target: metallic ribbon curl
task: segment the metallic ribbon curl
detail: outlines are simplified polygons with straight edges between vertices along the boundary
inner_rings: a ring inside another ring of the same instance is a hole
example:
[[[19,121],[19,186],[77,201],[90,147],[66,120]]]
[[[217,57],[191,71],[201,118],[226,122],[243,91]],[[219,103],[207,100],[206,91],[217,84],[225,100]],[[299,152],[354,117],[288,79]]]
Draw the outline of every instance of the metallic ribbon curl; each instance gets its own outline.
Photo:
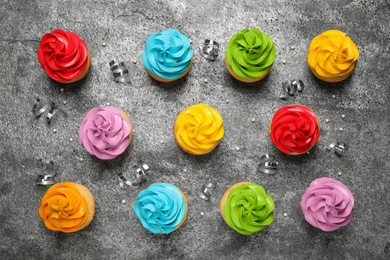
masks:
[[[200,55],[206,59],[213,61],[216,60],[217,57],[219,52],[219,44],[215,41],[207,39],[205,39],[203,44],[204,45],[200,46]]]
[[[137,180],[133,182],[124,177],[122,172],[118,174],[120,183],[119,183],[121,188],[122,188],[126,187],[124,186],[125,184],[131,187],[139,186],[139,185],[147,180],[146,175],[149,171],[149,166],[142,161],[140,159],[137,164],[133,165],[133,169],[135,169],[135,175]]]
[[[55,114],[59,113],[57,112],[61,112],[65,115],[63,116],[67,116],[67,114],[61,109],[57,107],[53,101],[49,101],[49,102],[45,104],[39,109],[38,108],[41,101],[38,97],[34,102],[34,104],[32,110],[33,114],[37,117],[40,117],[47,109],[46,121],[49,125],[51,122],[51,121]]]
[[[335,142],[337,143],[332,143],[326,148],[328,151],[332,149],[334,149],[335,154],[339,156],[342,156],[346,151],[348,147],[345,143],[341,142]]]
[[[130,80],[128,76],[129,72],[124,62],[117,63],[115,60],[111,60],[113,61],[109,62],[110,69],[114,77],[114,81],[119,82],[126,83],[130,83]]]
[[[288,99],[286,98],[290,95],[291,96],[295,95],[296,91],[302,92],[304,88],[304,84],[302,80],[298,79],[299,80],[293,80],[291,81],[287,80],[283,82],[282,83],[282,89],[283,89],[281,94],[279,97],[282,99]]]
[[[53,177],[56,176],[57,173],[55,171],[54,173],[43,175],[44,174],[38,175],[38,176],[35,182],[36,185],[41,186],[50,186],[54,184],[55,184]],[[55,163],[51,160],[49,160],[42,158],[37,161],[47,165],[48,166],[53,166],[54,164]]]
[[[204,200],[208,201],[210,197],[212,192],[212,188],[215,188],[216,186],[216,184],[210,183],[207,183],[203,184],[201,191],[196,191],[197,194]]]
[[[279,163],[276,158],[275,155],[271,154],[265,154],[261,156],[260,159],[259,171],[266,174],[274,174],[278,167]]]

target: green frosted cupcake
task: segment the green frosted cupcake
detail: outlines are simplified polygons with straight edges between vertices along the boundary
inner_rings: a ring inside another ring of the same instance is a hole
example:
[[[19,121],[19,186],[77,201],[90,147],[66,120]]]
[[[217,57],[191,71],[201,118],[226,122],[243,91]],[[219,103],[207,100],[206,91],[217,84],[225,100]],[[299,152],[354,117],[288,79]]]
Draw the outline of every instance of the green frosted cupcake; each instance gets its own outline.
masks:
[[[226,66],[230,74],[239,81],[250,83],[258,81],[265,77],[271,70],[276,54],[275,47],[271,37],[261,31],[257,28],[251,29],[244,29],[240,32],[234,34],[230,40],[226,50],[225,61]]]
[[[274,204],[273,200],[265,191],[263,187],[254,183],[246,182],[241,182],[232,186],[227,190],[222,198],[220,205],[220,210],[223,218],[229,226],[241,234],[250,235],[263,229],[268,225],[272,223],[274,218],[273,216]]]

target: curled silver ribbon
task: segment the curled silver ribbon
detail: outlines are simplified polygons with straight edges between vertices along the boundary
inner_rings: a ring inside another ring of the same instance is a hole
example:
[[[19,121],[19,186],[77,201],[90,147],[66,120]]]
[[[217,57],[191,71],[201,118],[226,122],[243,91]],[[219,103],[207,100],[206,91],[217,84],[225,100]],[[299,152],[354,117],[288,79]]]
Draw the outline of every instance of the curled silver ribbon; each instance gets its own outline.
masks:
[[[207,39],[205,39],[203,44],[204,45],[200,46],[200,55],[206,59],[213,61],[217,58],[219,51],[219,44],[215,41]]]
[[[41,186],[50,186],[54,184],[55,184],[53,177],[56,176],[57,173],[55,171],[54,173],[43,175],[44,174],[38,175],[38,176],[35,182],[36,185]],[[55,163],[51,160],[49,160],[42,158],[37,161],[47,165],[48,166],[53,166],[54,164]]]
[[[265,154],[261,156],[260,159],[259,171],[266,174],[274,174],[278,167],[279,163],[276,158],[275,155],[271,154]]]
[[[295,95],[296,91],[302,92],[304,88],[304,84],[302,80],[298,79],[299,80],[293,80],[291,81],[287,80],[283,82],[282,83],[282,92],[279,97],[282,99],[288,99],[286,98],[290,95],[291,96]]]
[[[336,142],[338,143],[332,143],[325,149],[330,150],[334,149],[335,154],[339,156],[342,156],[345,152],[347,149],[347,145],[345,143],[341,142]]]
[[[210,197],[212,192],[212,188],[215,188],[216,186],[216,184],[210,183],[207,183],[203,184],[201,191],[196,191],[197,194],[204,200],[208,201]]]
[[[128,76],[129,72],[124,62],[117,63],[115,60],[111,60],[113,61],[109,62],[110,69],[114,77],[114,81],[119,82],[126,83],[130,83],[130,80]]]
[[[120,183],[119,183],[121,188],[122,188],[126,187],[124,186],[125,184],[131,187],[139,186],[139,185],[147,180],[146,175],[149,171],[149,166],[146,164],[141,160],[136,164],[132,166],[135,171],[135,175],[137,180],[133,182],[124,177],[122,172],[118,174]]]
[[[53,117],[53,116],[59,112],[61,112],[65,115],[64,116],[68,115],[63,110],[57,107],[53,101],[49,101],[49,102],[45,104],[39,109],[38,108],[41,101],[38,97],[34,102],[34,104],[32,110],[33,114],[37,117],[40,117],[43,113],[47,111],[46,120],[47,123],[50,124]]]

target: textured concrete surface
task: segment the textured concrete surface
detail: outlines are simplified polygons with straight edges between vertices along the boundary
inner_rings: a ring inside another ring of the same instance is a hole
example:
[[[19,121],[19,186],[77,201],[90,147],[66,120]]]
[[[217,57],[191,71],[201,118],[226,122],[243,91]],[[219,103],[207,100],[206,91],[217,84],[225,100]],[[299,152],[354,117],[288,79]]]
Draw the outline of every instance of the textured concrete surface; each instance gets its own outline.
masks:
[[[390,259],[389,177],[389,75],[390,7],[388,1],[341,0],[325,1],[242,0],[233,2],[209,0],[165,1],[114,1],[110,0],[26,1],[3,0],[0,4],[1,56],[0,113],[0,254],[2,259],[347,259]],[[169,235],[154,235],[142,227],[132,209],[140,188],[121,189],[118,184],[118,171],[130,177],[132,164],[139,159],[145,160],[152,170],[145,186],[154,182],[169,182],[181,188],[189,200],[189,215],[183,226]],[[47,188],[33,186],[38,173],[58,171],[57,180],[81,183],[90,189],[96,201],[96,213],[92,224],[80,232],[70,234],[52,232],[45,227],[38,215],[40,201]],[[112,161],[101,161],[89,155],[78,139],[78,130],[84,116],[92,108],[108,103],[125,111],[133,122],[134,136],[131,145],[123,155]],[[86,42],[92,57],[92,67],[86,79],[69,87],[50,80],[40,65],[36,55],[41,36],[57,28],[75,32]],[[228,74],[223,61],[226,46],[231,36],[242,28],[258,27],[273,38],[278,53],[270,75],[253,87],[239,83]],[[275,222],[257,234],[246,236],[236,233],[223,222],[219,212],[219,202],[226,188],[239,181],[252,181],[264,186],[275,202]],[[304,219],[299,206],[300,199],[310,182],[318,177],[331,177],[346,183],[356,198],[351,224],[336,231],[327,233],[310,226]],[[194,60],[192,69],[186,77],[171,84],[156,83],[143,69],[141,58],[145,41],[150,34],[174,27],[193,40]],[[307,66],[306,55],[311,39],[318,34],[330,29],[346,31],[359,48],[360,56],[356,70],[350,78],[341,83],[329,84],[315,79]],[[306,105],[316,112],[321,123],[321,137],[309,155],[290,156],[280,153],[271,142],[268,131],[271,117],[278,108],[292,103]],[[174,120],[181,110],[196,103],[205,103],[219,110],[223,118],[226,134],[219,146],[210,155],[198,157],[184,153],[176,144],[172,132]],[[36,96],[44,100],[53,100],[67,113],[68,117],[58,117],[49,127],[42,118],[36,120],[31,111]],[[132,84],[117,84],[113,80],[107,63],[114,58],[126,62],[131,71]],[[283,80],[301,78],[307,86],[302,93],[287,100],[278,99]],[[205,38],[216,40],[221,46],[219,59],[213,63],[199,56],[198,47]],[[258,171],[259,157],[266,152],[275,153],[281,165],[276,175],[265,175]],[[218,182],[210,202],[203,201],[194,192],[206,181]],[[350,147],[344,157],[338,157],[325,147],[337,140],[346,142]],[[41,157],[55,161],[52,169],[37,162]]]

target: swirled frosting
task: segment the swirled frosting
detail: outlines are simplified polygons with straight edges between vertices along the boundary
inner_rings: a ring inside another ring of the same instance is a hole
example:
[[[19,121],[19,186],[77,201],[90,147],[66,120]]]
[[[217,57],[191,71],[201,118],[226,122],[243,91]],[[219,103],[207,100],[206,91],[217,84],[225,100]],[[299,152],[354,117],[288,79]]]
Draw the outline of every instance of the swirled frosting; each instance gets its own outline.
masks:
[[[58,183],[49,188],[41,201],[41,205],[39,211],[39,215],[44,222],[47,228],[51,230],[65,232],[67,233],[76,231],[80,229],[87,219],[88,215],[88,207],[87,202],[84,196],[77,187],[77,184],[67,182],[65,183]]]
[[[280,108],[273,117],[271,124],[271,140],[279,149],[281,151],[285,153],[303,153],[309,150],[317,141],[319,137],[320,130],[317,117],[313,111],[305,106],[297,105],[291,105]]]
[[[352,211],[354,204],[354,198],[350,190],[341,182],[331,178],[320,178],[313,181],[303,196],[300,203],[301,208],[306,220],[312,225],[324,231],[332,231],[348,224],[352,217]]]
[[[177,118],[175,123],[174,130],[175,138],[179,145],[186,151],[195,154],[204,154],[209,152],[215,148],[218,145],[224,134],[224,129],[222,123],[222,118],[218,111],[204,104],[196,104],[182,111]]]
[[[124,118],[122,112],[118,109],[111,106],[100,108],[95,108],[89,111],[84,118],[79,130],[79,138],[89,153],[96,156],[101,159],[105,160],[112,159],[123,153],[131,141],[132,133],[132,127],[128,118]]]
[[[190,40],[184,35],[173,29],[169,29],[159,33],[155,33],[149,36],[145,43],[145,49],[142,58],[145,68],[153,74],[166,79],[174,79],[180,76],[189,68],[193,54],[193,52],[190,47]]]
[[[326,78],[338,76],[343,76],[348,74],[354,70],[359,54],[357,47],[345,33],[337,30],[329,30],[315,37],[312,41],[309,48],[307,60],[310,67],[313,70],[321,76]]]
[[[240,32],[234,34],[230,40],[226,50],[226,60],[228,64],[237,75],[244,78],[256,78],[264,76],[269,70],[275,59],[276,53],[274,44],[270,36],[262,32],[257,27],[252,29],[244,29]]]
[[[163,233],[167,234],[171,232],[181,223],[185,216],[187,210],[183,196],[180,190],[176,187],[170,184],[164,183],[155,183],[139,193],[137,197],[137,201],[134,206],[135,213],[144,227],[154,233]]]
[[[224,207],[224,219],[228,225],[239,233],[248,235],[260,231],[273,222],[274,217],[273,216],[274,204],[273,200],[265,191],[263,187],[253,183],[245,183],[233,188],[230,192]]]
[[[44,35],[41,40],[38,52],[38,58],[40,63],[49,76],[56,81],[63,82],[71,81],[81,75],[88,65],[88,49],[84,41],[80,39],[76,33],[71,32],[67,32],[57,29],[52,32]]]

